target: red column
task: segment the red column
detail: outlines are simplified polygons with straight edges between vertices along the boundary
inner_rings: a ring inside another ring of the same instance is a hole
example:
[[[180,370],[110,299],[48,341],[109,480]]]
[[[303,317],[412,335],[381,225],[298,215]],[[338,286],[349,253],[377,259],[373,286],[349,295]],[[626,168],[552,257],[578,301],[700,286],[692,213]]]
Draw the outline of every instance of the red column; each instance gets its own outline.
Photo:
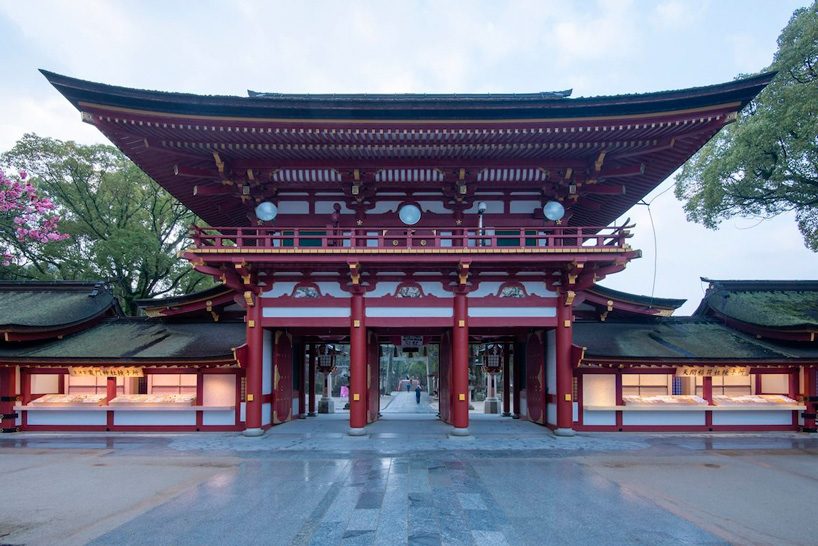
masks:
[[[308,367],[309,385],[308,416],[316,416],[316,393],[315,389],[316,373],[316,360],[317,356],[315,344],[309,344],[309,363]]]
[[[565,295],[560,293],[557,304],[557,319],[558,323],[556,333],[556,393],[557,427],[554,433],[561,436],[573,436],[573,409],[572,402],[573,372],[571,364],[572,326],[573,319],[572,314],[572,306],[566,304]]]
[[[702,384],[702,398],[707,401],[709,406],[713,406],[713,395],[712,376],[704,376]],[[712,427],[712,411],[706,409],[705,414],[705,426]]]
[[[624,406],[623,389],[623,376],[621,372],[615,374],[615,406]],[[621,432],[623,425],[623,413],[620,409],[615,412],[616,427]]]
[[[255,299],[255,305],[247,309],[246,328],[247,333],[246,337],[247,341],[246,396],[245,427],[244,436],[259,436],[263,434],[262,424],[262,396],[263,374],[263,330],[261,326],[261,305],[259,299]]]
[[[525,350],[525,346],[524,341],[517,340],[515,344],[513,355],[514,361],[512,371],[514,379],[512,389],[513,404],[512,407],[512,418],[519,419],[521,411],[521,385],[525,374],[524,370],[525,366],[524,362]]]
[[[299,413],[298,417],[302,419],[306,417],[307,410],[306,393],[306,369],[308,364],[304,359],[309,357],[306,354],[303,342],[299,342],[296,346],[298,356],[297,361],[299,364],[299,368],[298,372],[299,376]]]
[[[467,295],[465,290],[456,290],[454,297],[454,319],[452,339],[451,386],[451,421],[454,428],[451,434],[458,435],[468,435],[469,416],[468,411],[469,350],[468,319],[468,311]]]
[[[806,411],[804,411],[803,426],[802,430],[806,432],[816,432],[816,410],[818,406],[814,400],[816,396],[816,373],[814,368],[806,365],[803,370],[803,381],[801,388],[803,395],[802,399],[806,407]]]
[[[1,427],[3,432],[17,432],[17,427],[16,416],[13,408],[17,401],[17,368],[14,366],[0,367],[0,414],[2,414]]]
[[[107,377],[106,388],[106,405],[117,396],[117,377]]]
[[[367,422],[367,349],[363,291],[356,288],[353,292],[351,298],[350,351],[350,435],[364,435]]]
[[[510,344],[504,344],[504,357],[503,380],[503,416],[510,416],[510,392],[511,358]]]

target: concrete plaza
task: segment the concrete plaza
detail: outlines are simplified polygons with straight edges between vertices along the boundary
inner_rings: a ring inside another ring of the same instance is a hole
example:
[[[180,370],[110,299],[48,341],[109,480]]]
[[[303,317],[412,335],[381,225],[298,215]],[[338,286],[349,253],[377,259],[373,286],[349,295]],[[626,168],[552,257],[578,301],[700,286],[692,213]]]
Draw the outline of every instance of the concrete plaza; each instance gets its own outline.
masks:
[[[661,435],[655,434],[580,434],[573,438],[556,438],[543,426],[496,416],[473,415],[470,438],[449,438],[447,426],[435,419],[434,413],[385,413],[365,437],[348,437],[346,415],[324,415],[277,426],[258,439],[230,433],[169,434],[21,433],[0,436],[0,464],[7,501],[0,516],[0,543],[9,544],[590,544],[815,544],[818,528],[813,509],[818,501],[818,437],[798,433]]]

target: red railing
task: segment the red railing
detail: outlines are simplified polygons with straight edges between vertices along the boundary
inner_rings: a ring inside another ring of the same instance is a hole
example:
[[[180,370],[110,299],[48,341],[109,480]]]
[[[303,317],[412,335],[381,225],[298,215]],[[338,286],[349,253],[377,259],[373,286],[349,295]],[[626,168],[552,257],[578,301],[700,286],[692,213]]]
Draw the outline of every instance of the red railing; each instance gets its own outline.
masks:
[[[232,227],[191,227],[191,237],[197,248],[214,248],[218,249],[249,248],[335,249],[456,248],[494,248],[598,248],[621,249],[632,235],[629,230],[633,225],[603,227],[516,227],[452,228],[418,228],[396,227],[384,228],[366,227],[344,228]]]

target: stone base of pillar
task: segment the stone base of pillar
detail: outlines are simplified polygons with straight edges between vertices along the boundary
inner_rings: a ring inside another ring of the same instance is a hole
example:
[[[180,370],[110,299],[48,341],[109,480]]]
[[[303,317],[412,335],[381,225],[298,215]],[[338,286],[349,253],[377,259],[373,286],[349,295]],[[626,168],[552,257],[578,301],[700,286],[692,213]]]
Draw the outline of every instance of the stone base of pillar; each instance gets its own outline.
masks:
[[[243,431],[243,435],[249,437],[258,437],[263,435],[264,434],[264,430],[260,428],[248,428]]]
[[[368,434],[365,428],[361,427],[363,428],[349,428],[347,433],[351,436],[356,436],[358,437],[363,436],[367,436]]]
[[[518,414],[512,414],[512,419],[520,419],[520,415]]]
[[[461,437],[470,436],[470,432],[468,428],[462,428],[454,427],[449,431],[449,436]]]
[[[504,417],[508,417],[512,415],[510,412],[503,412],[502,415]]]
[[[574,430],[569,428],[558,428],[554,430],[554,434],[557,436],[564,437],[572,437],[576,434]]]
[[[310,412],[306,415],[309,417],[313,417],[317,416],[317,413],[315,412]]]
[[[335,408],[334,401],[330,398],[320,398],[318,405],[318,413],[328,414],[335,413]]]
[[[487,398],[484,402],[484,414],[498,414],[501,410],[501,406],[499,398]]]

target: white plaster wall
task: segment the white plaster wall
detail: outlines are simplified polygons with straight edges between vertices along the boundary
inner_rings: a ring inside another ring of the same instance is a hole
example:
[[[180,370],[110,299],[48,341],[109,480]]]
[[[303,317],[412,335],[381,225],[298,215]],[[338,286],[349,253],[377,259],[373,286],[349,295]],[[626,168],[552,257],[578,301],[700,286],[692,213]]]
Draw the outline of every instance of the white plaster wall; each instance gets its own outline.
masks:
[[[705,424],[705,411],[658,411],[654,412],[650,411],[623,411],[623,425],[652,425],[681,426],[685,425],[702,426]]]
[[[595,425],[600,426],[605,425],[612,426],[616,424],[616,411],[595,411],[583,410],[583,425]]]
[[[270,298],[291,295],[297,283],[295,282],[291,282],[275,281],[271,289],[263,293],[261,297]]]
[[[533,317],[537,318],[542,317],[552,317],[556,316],[556,309],[552,307],[488,307],[470,306],[468,309],[468,316],[477,318],[484,317],[507,317],[524,318]]]
[[[547,289],[545,282],[527,281],[521,283],[529,295],[534,295],[544,297],[555,297],[556,293]]]
[[[262,394],[271,394],[273,389],[273,373],[272,366],[273,344],[273,331],[266,329],[263,331],[262,346]]]
[[[114,424],[124,426],[169,426],[180,425],[195,426],[196,422],[196,414],[195,410],[187,411],[170,411],[153,410],[149,411],[114,411]]]
[[[278,213],[283,215],[294,214],[304,215],[309,213],[309,203],[305,201],[282,201],[284,200],[278,202]]]
[[[378,282],[375,288],[371,291],[365,294],[365,298],[376,298],[388,295],[393,295],[399,286],[399,282]]]
[[[791,411],[785,410],[772,410],[768,411],[713,411],[713,425],[792,425],[792,416]]]
[[[59,392],[59,374],[31,374],[31,394],[51,394]]]
[[[470,301],[474,298],[496,295],[500,288],[503,283],[501,282],[481,282],[476,290],[473,291],[468,294],[468,297]]]
[[[27,421],[29,425],[101,425],[103,426],[107,424],[107,411],[45,411],[27,410]]]
[[[408,317],[445,318],[454,316],[452,307],[410,307],[367,307],[365,310],[365,317],[400,317],[404,318]]]
[[[557,421],[557,415],[556,404],[552,403],[548,403],[546,407],[546,422],[552,425],[556,425]]]
[[[545,335],[546,353],[545,357],[546,371],[546,394],[556,394],[556,347],[555,338],[556,330],[547,330]]]
[[[203,406],[235,406],[236,394],[236,376],[231,374],[203,374]]]
[[[264,403],[266,404],[262,404],[262,409],[261,422],[262,426],[270,424],[271,420],[272,404],[268,403]]]
[[[342,318],[351,316],[349,307],[276,307],[265,307],[262,315],[266,318],[307,318],[311,317],[318,318]]]
[[[338,196],[338,201],[317,201],[315,204],[315,208],[316,214],[324,214],[329,215],[334,212],[333,204],[337,203],[341,205],[341,214],[352,214],[355,212],[348,208],[343,201],[343,196]],[[327,223],[329,223],[329,218],[327,218]]]
[[[424,293],[427,295],[443,298],[452,298],[453,294],[445,290],[440,282],[419,282],[418,284],[420,285]]]
[[[616,403],[615,375],[611,374],[586,374],[582,376],[583,397],[583,406],[614,406]]]
[[[240,421],[245,422],[246,420],[246,403],[241,401],[240,406]]]
[[[235,410],[205,410],[203,413],[203,425],[210,426],[223,425],[235,425]]]
[[[537,209],[541,208],[540,201],[533,200],[529,201],[510,201],[510,213],[531,213]]]
[[[336,297],[345,297],[350,295],[342,289],[337,281],[330,282],[328,281],[323,281],[315,283],[318,287],[322,295]]]
[[[761,374],[762,392],[765,393],[788,393],[789,389],[788,374]]]

